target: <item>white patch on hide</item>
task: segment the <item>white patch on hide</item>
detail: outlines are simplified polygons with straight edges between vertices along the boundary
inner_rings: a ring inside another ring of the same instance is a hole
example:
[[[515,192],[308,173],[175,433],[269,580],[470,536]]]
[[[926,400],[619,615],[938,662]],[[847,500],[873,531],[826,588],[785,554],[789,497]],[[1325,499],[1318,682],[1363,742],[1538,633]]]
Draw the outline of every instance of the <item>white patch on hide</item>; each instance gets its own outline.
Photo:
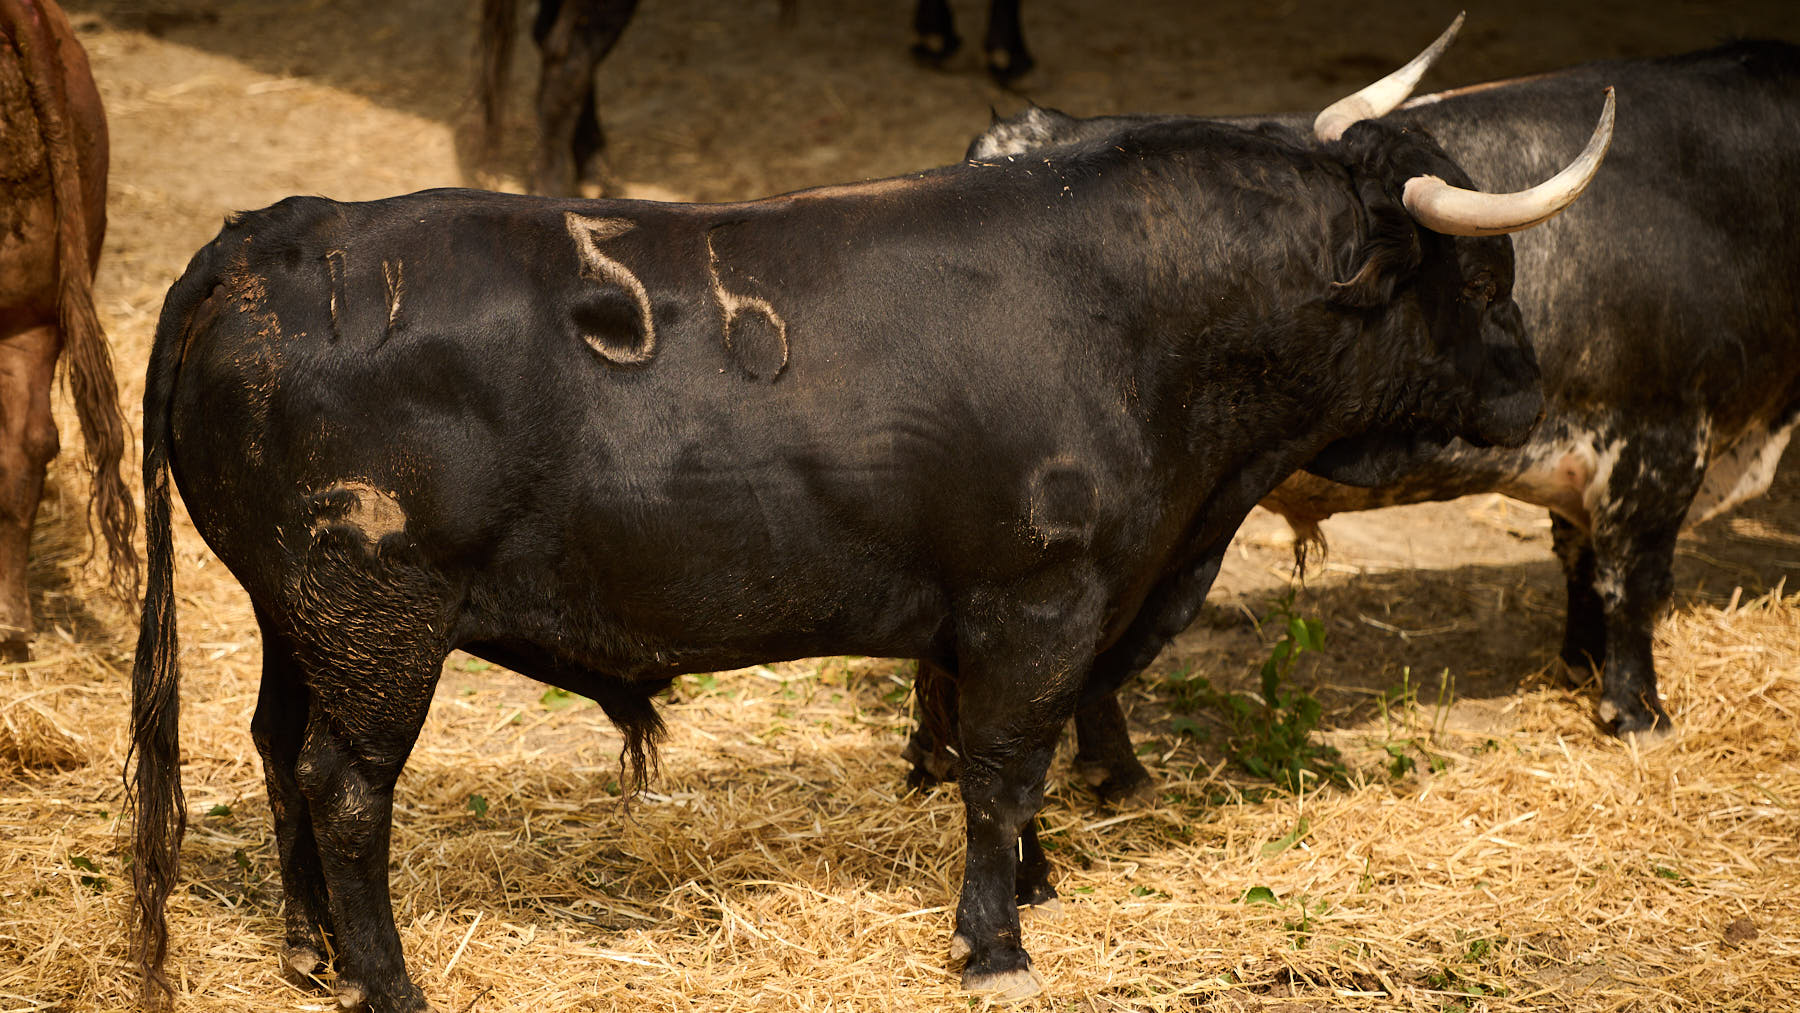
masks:
[[[1766,421],[1758,421],[1743,431],[1730,444],[1711,450],[1702,482],[1683,523],[1687,526],[1697,525],[1767,491],[1797,423],[1793,422],[1778,430],[1771,432]]]
[[[1499,484],[1498,490],[1511,497],[1550,509],[1585,531],[1592,531],[1592,519],[1623,443],[1615,439],[1601,449],[1596,432],[1575,429],[1563,440],[1530,447],[1527,467],[1516,476]]]
[[[1055,125],[1043,109],[1033,106],[1011,119],[994,124],[976,140],[969,155],[970,159],[979,161],[1026,153],[1047,143]]]

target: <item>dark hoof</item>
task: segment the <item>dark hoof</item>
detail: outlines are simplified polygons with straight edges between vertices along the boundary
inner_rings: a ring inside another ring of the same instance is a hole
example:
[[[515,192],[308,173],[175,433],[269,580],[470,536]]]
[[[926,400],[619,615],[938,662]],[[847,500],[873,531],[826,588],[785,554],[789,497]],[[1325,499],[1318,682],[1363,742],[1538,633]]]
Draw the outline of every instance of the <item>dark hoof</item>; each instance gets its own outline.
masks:
[[[947,35],[935,33],[921,34],[910,50],[913,59],[922,66],[940,70],[947,60],[961,48],[961,38],[953,34]]]
[[[295,986],[311,992],[321,991],[326,987],[321,979],[328,970],[326,962],[319,951],[310,946],[289,946],[284,948],[282,955],[282,966],[284,977]]]
[[[1598,706],[1597,717],[1610,733],[1621,738],[1632,737],[1641,745],[1652,745],[1665,740],[1673,734],[1673,722],[1659,704],[1654,702],[1634,701],[1635,706],[1623,710],[1611,701],[1603,699]]]
[[[999,86],[1008,87],[1031,71],[1035,66],[1035,61],[1026,51],[1010,52],[1003,50],[990,50],[987,54],[987,68],[990,76]]]
[[[0,663],[22,663],[30,660],[30,639],[0,641]]]
[[[401,995],[393,997],[371,996],[364,987],[355,983],[341,980],[335,985],[334,996],[340,1009],[362,1013],[432,1013],[432,1008],[418,989],[409,982]]]
[[[1566,647],[1558,657],[1562,664],[1563,683],[1570,688],[1580,688],[1596,680],[1602,668],[1602,663],[1586,651],[1574,650]]]
[[[1002,1003],[1022,1001],[1038,994],[1043,990],[1043,982],[1037,973],[1028,968],[1006,971],[983,973],[965,972],[962,977],[962,986],[965,991],[981,994],[983,998]]]
[[[927,789],[940,783],[953,782],[958,778],[956,757],[930,750],[915,738],[909,740],[902,752],[902,759],[913,765],[906,778],[906,784],[909,789]]]
[[[1018,905],[1022,908],[1041,908],[1055,905],[1060,910],[1060,902],[1056,890],[1046,882],[1022,887],[1018,892],[1016,898]]]
[[[1078,774],[1092,788],[1103,804],[1115,806],[1129,802],[1146,793],[1152,784],[1152,778],[1142,764],[1131,758],[1128,762],[1112,763],[1082,760],[1078,756],[1075,763]]]

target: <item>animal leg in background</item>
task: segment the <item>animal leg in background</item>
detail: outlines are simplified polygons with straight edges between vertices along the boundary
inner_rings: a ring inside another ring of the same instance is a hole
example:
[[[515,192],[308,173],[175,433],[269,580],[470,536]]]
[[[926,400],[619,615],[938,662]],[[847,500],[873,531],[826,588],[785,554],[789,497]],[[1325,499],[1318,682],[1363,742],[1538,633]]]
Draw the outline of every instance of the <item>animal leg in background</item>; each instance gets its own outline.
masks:
[[[637,6],[637,0],[548,0],[541,4],[533,30],[541,58],[537,105],[539,136],[532,188],[534,193],[553,196],[580,196],[583,185],[601,188],[605,183],[605,170],[601,155],[606,144],[595,97],[595,77],[599,66],[621,36]]]
[[[1024,42],[1020,17],[1020,0],[993,0],[990,6],[984,49],[988,71],[996,82],[1004,86],[1031,70],[1036,65]],[[955,30],[953,15],[946,0],[920,0],[915,9],[914,26],[916,40],[911,50],[915,59],[924,65],[939,68],[960,49],[962,40]]]
[[[48,462],[56,456],[60,444],[48,400],[61,339],[55,327],[37,325],[0,338],[0,660],[21,661],[27,659],[33,626],[27,583],[29,544]]]

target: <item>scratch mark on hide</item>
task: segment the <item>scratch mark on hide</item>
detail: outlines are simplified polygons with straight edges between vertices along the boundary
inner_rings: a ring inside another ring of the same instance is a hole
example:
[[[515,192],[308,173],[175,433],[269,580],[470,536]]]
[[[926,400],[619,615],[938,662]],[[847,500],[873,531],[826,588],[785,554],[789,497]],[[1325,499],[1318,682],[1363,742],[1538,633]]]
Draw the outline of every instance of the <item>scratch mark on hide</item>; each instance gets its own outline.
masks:
[[[339,320],[339,307],[343,301],[346,273],[346,252],[340,249],[327,251],[324,258],[326,263],[330,285],[328,310],[332,329],[332,340],[337,341],[343,338]]]
[[[636,308],[640,332],[637,347],[615,348],[594,335],[582,335],[588,344],[607,361],[620,365],[638,365],[649,361],[655,355],[656,341],[651,303],[646,288],[638,277],[622,263],[598,250],[599,242],[619,236],[636,228],[635,223],[623,218],[592,218],[565,211],[566,227],[576,244],[583,277],[618,286],[630,296]]]
[[[721,311],[723,341],[728,356],[753,379],[767,379],[772,382],[781,375],[789,361],[790,351],[786,322],[769,301],[759,296],[740,294],[726,289],[720,271],[720,261],[714,248],[712,234],[708,233],[706,240],[709,274],[713,296]],[[764,363],[757,362],[755,352],[744,344],[733,341],[733,327],[738,318],[747,311],[762,315],[774,329],[779,359],[771,369]]]
[[[401,307],[401,300],[405,290],[404,271],[404,261],[396,260],[392,262],[383,261],[383,272],[388,302],[387,326],[384,338],[393,334],[399,318]]]

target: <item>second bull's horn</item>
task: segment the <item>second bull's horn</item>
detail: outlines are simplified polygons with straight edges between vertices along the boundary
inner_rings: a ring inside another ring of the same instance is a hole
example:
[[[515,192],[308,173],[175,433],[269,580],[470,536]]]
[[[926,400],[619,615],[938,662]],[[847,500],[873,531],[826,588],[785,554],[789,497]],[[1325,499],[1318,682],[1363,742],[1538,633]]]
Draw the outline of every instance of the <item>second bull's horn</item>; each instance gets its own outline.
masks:
[[[1403,204],[1416,222],[1426,228],[1442,234],[1465,236],[1493,235],[1514,232],[1541,223],[1566,208],[1585,190],[1598,170],[1612,140],[1614,121],[1614,89],[1608,87],[1599,121],[1584,150],[1554,177],[1526,190],[1502,194],[1490,194],[1454,186],[1435,176],[1428,175],[1409,178],[1403,189]]]
[[[1423,51],[1398,70],[1327,107],[1315,119],[1313,128],[1316,139],[1327,142],[1337,141],[1347,127],[1360,120],[1383,116],[1403,103],[1429,68],[1451,43],[1464,20],[1464,14],[1460,12],[1447,29]]]

